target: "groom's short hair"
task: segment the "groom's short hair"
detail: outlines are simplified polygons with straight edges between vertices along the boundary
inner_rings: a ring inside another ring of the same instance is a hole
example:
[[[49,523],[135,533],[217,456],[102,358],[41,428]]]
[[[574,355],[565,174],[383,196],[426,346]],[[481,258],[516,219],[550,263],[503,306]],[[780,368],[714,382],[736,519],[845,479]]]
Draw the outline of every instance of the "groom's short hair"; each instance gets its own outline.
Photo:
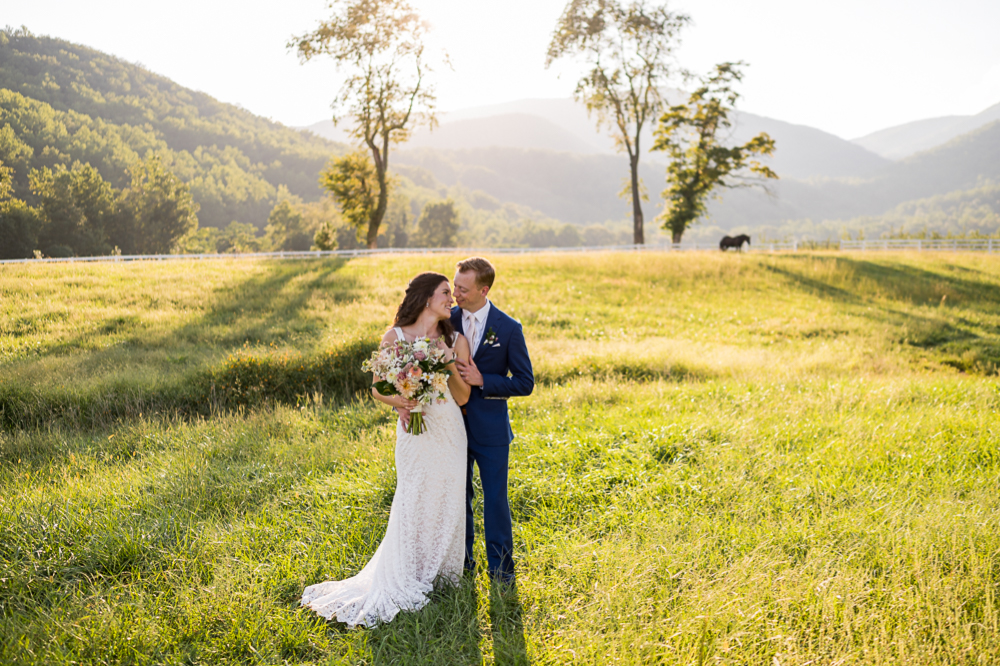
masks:
[[[457,263],[458,272],[474,272],[476,275],[476,282],[479,287],[492,287],[495,277],[495,270],[493,266],[487,259],[479,257],[472,257]]]

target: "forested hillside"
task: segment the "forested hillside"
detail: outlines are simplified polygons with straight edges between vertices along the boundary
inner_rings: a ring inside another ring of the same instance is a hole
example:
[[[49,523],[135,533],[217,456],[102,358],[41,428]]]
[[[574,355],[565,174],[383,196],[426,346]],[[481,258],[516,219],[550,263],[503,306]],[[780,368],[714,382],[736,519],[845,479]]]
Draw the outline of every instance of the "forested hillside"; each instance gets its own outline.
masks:
[[[144,252],[234,252],[280,249],[308,249],[319,226],[331,224],[336,244],[345,249],[358,245],[353,228],[346,228],[318,185],[319,173],[330,158],[345,151],[344,145],[274,123],[97,50],[48,37],[38,37],[23,29],[0,31],[0,257],[29,257],[37,251],[49,256]],[[435,179],[423,170],[402,168],[394,174],[394,194],[379,243],[386,246],[406,246],[410,237],[420,237],[416,222],[425,204],[453,199],[462,224],[453,242],[479,246],[541,246],[615,243],[626,237],[624,231],[600,226],[578,227],[561,222],[562,209],[547,215],[520,201],[508,203],[453,179]],[[169,224],[159,224],[152,218],[168,209]],[[156,225],[173,230],[168,234],[152,233]],[[613,191],[609,195],[611,205],[618,203]]]
[[[48,37],[41,37],[22,31],[0,31],[0,129],[10,127],[0,144],[0,160],[14,168],[15,194],[29,200],[28,169],[89,161],[115,188],[126,185],[126,167],[152,150],[160,154],[166,167],[188,184],[200,210],[198,217],[202,226],[224,226],[234,220],[262,227],[282,186],[307,202],[321,197],[316,176],[331,155],[342,153],[343,146],[301,131],[288,128],[179,85],[148,70],[93,49]]]
[[[949,116],[925,119],[887,128],[854,140],[851,142],[889,159],[901,159],[944,144],[954,138],[976,130],[986,125],[1000,120],[1000,104],[996,104],[974,115],[960,116]]]
[[[943,145],[892,164],[866,180],[826,180],[806,182],[783,181],[777,188],[783,205],[789,214],[785,219],[841,220],[865,216],[879,216],[911,201],[916,206],[919,201],[952,193],[976,189],[990,183],[1000,182],[1000,121],[956,138]]]

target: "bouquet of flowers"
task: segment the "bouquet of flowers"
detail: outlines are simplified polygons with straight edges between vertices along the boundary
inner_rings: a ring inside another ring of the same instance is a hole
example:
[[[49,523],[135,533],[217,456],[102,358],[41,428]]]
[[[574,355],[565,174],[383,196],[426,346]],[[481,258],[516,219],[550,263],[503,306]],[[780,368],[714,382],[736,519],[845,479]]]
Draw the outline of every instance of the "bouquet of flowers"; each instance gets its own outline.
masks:
[[[386,344],[376,351],[362,364],[362,371],[374,373],[379,380],[374,383],[376,390],[383,396],[400,395],[408,399],[416,400],[419,404],[411,410],[411,416],[407,432],[419,435],[426,430],[422,414],[424,405],[445,402],[448,389],[448,379],[451,373],[446,367],[452,357],[443,340],[433,341],[428,338],[419,338],[411,343],[400,340]]]

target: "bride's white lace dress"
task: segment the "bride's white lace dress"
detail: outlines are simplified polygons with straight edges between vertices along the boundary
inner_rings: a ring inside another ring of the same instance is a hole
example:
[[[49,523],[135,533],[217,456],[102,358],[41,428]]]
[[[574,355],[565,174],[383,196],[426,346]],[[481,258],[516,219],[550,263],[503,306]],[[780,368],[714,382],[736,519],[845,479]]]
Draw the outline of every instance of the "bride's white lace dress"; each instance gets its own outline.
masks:
[[[418,610],[428,602],[428,595],[438,580],[459,583],[464,563],[467,436],[460,409],[448,391],[446,403],[425,406],[424,419],[427,429],[420,435],[408,434],[397,420],[395,456],[397,483],[385,535],[373,557],[360,573],[346,580],[324,582],[305,588],[301,603],[328,619],[335,619],[352,627],[391,621],[400,610]],[[396,335],[402,338],[402,331],[396,329]]]

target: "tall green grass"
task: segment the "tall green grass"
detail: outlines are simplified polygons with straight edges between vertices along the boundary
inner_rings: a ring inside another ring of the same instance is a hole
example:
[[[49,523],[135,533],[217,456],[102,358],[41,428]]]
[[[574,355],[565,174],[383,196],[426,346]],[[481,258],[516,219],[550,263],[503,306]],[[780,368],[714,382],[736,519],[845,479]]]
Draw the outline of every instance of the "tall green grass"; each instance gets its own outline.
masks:
[[[373,554],[384,529],[394,487],[393,426],[387,412],[361,397],[356,365],[387,325],[408,277],[424,269],[451,273],[457,256],[298,263],[230,262],[5,268],[0,277],[4,309],[0,369],[0,664],[337,663],[471,664],[476,663],[997,664],[1000,628],[1000,415],[1000,265],[978,256],[812,254],[755,256],[601,254],[585,256],[499,257],[494,302],[523,322],[540,383],[532,397],[510,401],[515,432],[510,483],[518,567],[517,593],[493,589],[483,574],[439,591],[429,607],[373,630],[347,631],[297,607],[303,585],[356,573]]]

